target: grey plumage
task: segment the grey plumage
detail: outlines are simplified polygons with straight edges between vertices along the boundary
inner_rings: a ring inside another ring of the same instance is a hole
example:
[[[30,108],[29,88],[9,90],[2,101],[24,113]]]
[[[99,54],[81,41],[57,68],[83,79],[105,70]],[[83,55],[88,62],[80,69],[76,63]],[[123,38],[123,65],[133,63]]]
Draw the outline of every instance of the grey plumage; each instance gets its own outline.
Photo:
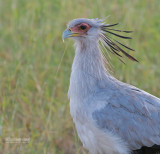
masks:
[[[99,41],[118,57],[121,58],[120,52],[132,60],[137,61],[136,59],[131,56],[119,46],[121,43],[110,38],[104,31],[105,28],[115,26],[103,23],[104,20],[79,18],[72,21],[68,24],[68,29],[63,34],[63,38],[72,37],[75,41],[76,52],[72,67],[72,71],[70,81],[70,85],[68,95],[70,99],[70,111],[79,136],[85,148],[89,150],[93,154],[99,153],[102,154],[129,154],[133,150],[139,149],[143,146],[152,146],[155,144],[160,145],[160,99],[146,92],[135,87],[121,82],[110,75],[104,66],[103,56],[98,43]],[[127,49],[134,50],[124,45],[121,45]],[[123,31],[128,33],[131,31]]]
[[[111,131],[119,136],[129,143],[130,149],[135,150],[135,149],[139,149],[143,146],[147,146],[150,147],[154,145],[155,144],[160,144],[160,103],[160,99],[157,98],[139,89],[133,87],[129,85],[124,84],[117,81],[116,86],[112,90],[108,89],[103,89],[103,93],[109,94],[111,95],[101,95],[101,100],[103,97],[104,101],[105,101],[109,102],[108,103],[104,108],[100,110],[96,110],[92,115],[96,122],[99,127],[100,128],[104,130],[106,129]]]

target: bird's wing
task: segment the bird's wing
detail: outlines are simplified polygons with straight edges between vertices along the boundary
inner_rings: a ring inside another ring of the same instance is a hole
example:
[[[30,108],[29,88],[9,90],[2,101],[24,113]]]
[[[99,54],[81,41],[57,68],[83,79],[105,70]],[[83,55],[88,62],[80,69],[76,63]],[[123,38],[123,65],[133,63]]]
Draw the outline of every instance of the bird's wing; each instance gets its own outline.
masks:
[[[109,88],[101,90],[95,95],[97,100],[99,96],[100,98],[102,103],[102,100],[106,102],[107,102],[105,106],[103,108],[95,110],[92,114],[92,118],[94,119],[96,123],[99,128],[104,130],[105,131],[106,129],[116,134],[123,139],[128,142],[129,145],[132,150],[141,148],[143,146],[147,146],[149,147],[155,144],[160,145],[160,99],[144,91],[132,86],[119,82],[120,83],[115,86],[111,89]]]

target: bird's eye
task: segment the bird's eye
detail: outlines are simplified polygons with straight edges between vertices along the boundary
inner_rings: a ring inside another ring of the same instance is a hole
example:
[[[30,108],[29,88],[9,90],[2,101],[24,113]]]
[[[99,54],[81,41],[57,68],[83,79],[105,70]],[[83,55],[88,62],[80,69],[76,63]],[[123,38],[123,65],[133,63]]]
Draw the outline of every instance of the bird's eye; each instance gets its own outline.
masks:
[[[81,30],[85,30],[87,27],[85,25],[81,25],[80,28]]]

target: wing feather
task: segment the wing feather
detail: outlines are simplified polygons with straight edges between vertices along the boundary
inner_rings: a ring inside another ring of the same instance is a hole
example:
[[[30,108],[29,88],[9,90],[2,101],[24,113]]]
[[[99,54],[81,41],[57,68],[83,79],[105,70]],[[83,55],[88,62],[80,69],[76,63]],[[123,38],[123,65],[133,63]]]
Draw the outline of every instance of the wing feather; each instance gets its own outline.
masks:
[[[102,101],[102,96],[105,102],[107,102],[105,106],[105,107],[102,108],[94,111],[92,115],[93,118],[96,122],[97,126],[105,131],[106,129],[112,132],[120,137],[126,141],[127,141],[132,151],[133,150],[138,149],[142,147],[143,146],[147,146],[149,147],[154,145],[155,144],[160,145],[160,99],[144,91],[137,88],[121,82],[117,81],[117,83],[115,87],[114,85],[114,90],[109,88],[101,90],[99,92],[100,94],[103,90],[103,97],[101,94],[101,99]]]

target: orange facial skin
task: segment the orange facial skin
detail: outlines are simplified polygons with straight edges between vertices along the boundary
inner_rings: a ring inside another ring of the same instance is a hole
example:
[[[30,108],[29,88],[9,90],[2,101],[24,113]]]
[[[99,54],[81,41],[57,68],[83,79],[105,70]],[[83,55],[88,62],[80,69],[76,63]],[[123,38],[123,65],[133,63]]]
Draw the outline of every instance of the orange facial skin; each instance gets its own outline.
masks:
[[[80,24],[79,24],[75,26],[70,28],[70,30],[74,33],[78,33],[80,35],[86,35],[88,30],[92,27],[88,24],[86,23],[82,23]]]

